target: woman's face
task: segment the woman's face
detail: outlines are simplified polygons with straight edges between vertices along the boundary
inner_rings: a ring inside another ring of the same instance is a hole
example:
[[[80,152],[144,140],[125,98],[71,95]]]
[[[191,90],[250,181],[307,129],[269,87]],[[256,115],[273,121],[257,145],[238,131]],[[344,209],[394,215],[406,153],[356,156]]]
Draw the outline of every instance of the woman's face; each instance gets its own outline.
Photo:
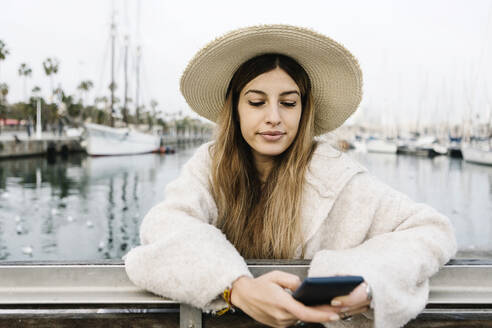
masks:
[[[291,145],[297,133],[302,110],[300,91],[296,83],[286,72],[279,68],[273,70],[260,75],[253,79],[241,90],[238,103],[238,111],[242,136],[251,148],[256,160],[263,158],[267,158],[281,154]]]

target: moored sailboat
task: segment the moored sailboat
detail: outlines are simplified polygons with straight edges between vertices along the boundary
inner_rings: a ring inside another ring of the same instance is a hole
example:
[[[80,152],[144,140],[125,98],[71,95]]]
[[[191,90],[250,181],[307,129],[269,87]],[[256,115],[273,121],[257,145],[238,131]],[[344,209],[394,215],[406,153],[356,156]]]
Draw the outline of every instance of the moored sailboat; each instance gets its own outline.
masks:
[[[114,128],[97,124],[87,123],[85,124],[86,132],[86,137],[84,143],[87,153],[92,156],[124,155],[150,153],[158,150],[160,146],[160,136],[139,132],[129,128]]]
[[[83,145],[89,155],[94,156],[122,155],[139,154],[157,152],[160,150],[162,140],[161,136],[151,131],[147,133],[142,132],[130,127],[129,123],[128,96],[128,59],[129,37],[125,34],[124,59],[124,99],[123,106],[121,110],[122,117],[125,127],[114,127],[115,123],[114,117],[115,91],[116,87],[114,66],[116,30],[116,25],[114,21],[114,12],[113,10],[111,25],[111,82],[109,88],[111,92],[110,101],[110,120],[111,126],[91,123],[84,123],[85,128]],[[136,79],[136,120],[139,121],[139,97],[140,55],[141,49],[138,44],[136,58],[137,62]]]
[[[381,139],[371,139],[366,142],[366,147],[368,152],[397,154],[396,153],[397,151],[397,147],[396,143],[389,141]]]
[[[479,164],[488,165],[492,165],[492,148],[474,146],[470,145],[464,145],[461,149],[464,160],[468,162]]]

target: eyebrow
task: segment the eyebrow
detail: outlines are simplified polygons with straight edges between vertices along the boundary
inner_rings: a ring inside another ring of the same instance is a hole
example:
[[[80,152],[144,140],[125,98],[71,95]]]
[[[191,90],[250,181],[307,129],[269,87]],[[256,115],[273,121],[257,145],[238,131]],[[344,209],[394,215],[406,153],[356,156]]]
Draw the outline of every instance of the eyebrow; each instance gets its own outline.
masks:
[[[290,94],[298,94],[296,95],[300,96],[299,92],[296,90],[289,90],[291,91],[286,91],[281,93],[280,96],[284,96]],[[254,89],[251,89],[244,93],[246,94],[243,95],[246,95],[251,92],[252,93],[256,93],[264,95],[266,95],[267,94],[263,91]]]

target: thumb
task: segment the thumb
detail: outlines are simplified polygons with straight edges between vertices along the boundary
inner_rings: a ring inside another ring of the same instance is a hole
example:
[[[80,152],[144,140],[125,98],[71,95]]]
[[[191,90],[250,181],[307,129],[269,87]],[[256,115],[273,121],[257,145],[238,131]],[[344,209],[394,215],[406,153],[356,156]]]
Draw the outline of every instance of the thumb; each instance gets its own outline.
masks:
[[[354,289],[350,294],[341,296],[339,296],[333,299],[331,304],[337,306],[334,302],[339,301],[341,305],[338,306],[353,306],[367,301],[367,295],[365,289],[365,285],[366,284],[362,283]]]
[[[273,271],[267,274],[268,278],[271,282],[275,283],[283,288],[287,288],[291,290],[292,291],[294,291],[300,286],[301,282],[300,278],[296,275],[288,273],[281,271]]]

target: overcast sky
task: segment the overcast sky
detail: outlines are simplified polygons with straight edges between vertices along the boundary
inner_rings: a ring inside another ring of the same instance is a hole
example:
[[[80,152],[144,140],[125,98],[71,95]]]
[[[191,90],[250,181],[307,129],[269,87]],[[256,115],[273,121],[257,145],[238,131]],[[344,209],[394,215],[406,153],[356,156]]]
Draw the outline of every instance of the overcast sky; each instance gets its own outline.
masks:
[[[460,121],[472,111],[475,118],[478,113],[483,121],[489,119],[492,96],[492,0],[413,0],[403,1],[364,0],[356,1],[338,0],[220,1],[216,0],[188,1],[141,0],[140,41],[142,48],[142,97],[147,105],[152,98],[158,101],[160,110],[170,113],[182,110],[186,115],[191,113],[179,92],[179,77],[194,53],[217,36],[236,28],[256,24],[283,23],[308,27],[325,34],[343,44],[359,59],[364,75],[364,98],[355,120],[376,120],[389,123],[402,123],[418,119],[422,122],[441,120]],[[46,96],[51,85],[42,68],[42,61],[49,56],[60,59],[60,70],[54,81],[68,93],[78,95],[76,87],[83,80],[92,80],[95,85],[89,97],[109,95],[110,65],[109,49],[111,8],[114,3],[118,33],[116,61],[119,99],[123,91],[123,34],[129,34],[132,54],[138,41],[137,26],[137,0],[2,0],[0,15],[0,39],[6,43],[11,54],[0,65],[0,82],[7,82],[10,88],[8,99],[11,103],[24,98],[23,81],[16,72],[23,61],[32,67],[33,73],[27,84],[27,91],[35,85],[41,86]],[[130,98],[135,98],[134,84],[132,76]],[[128,68],[134,69],[134,59]]]

